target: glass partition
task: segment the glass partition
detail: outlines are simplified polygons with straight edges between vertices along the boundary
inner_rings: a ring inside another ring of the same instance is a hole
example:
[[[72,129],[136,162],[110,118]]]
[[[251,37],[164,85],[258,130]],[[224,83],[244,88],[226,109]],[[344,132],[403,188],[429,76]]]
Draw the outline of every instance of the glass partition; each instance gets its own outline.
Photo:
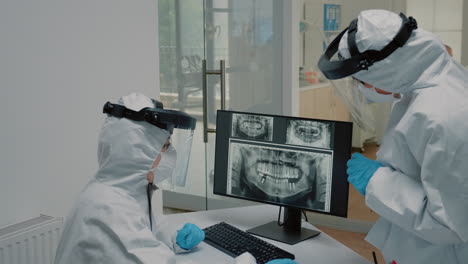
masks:
[[[276,114],[283,112],[283,68],[282,64],[283,44],[282,35],[283,27],[282,0],[159,0],[160,80],[161,99],[165,107],[182,110],[196,117],[198,121],[194,137],[187,186],[183,188],[171,188],[164,186],[164,206],[192,210],[199,210],[242,205],[246,203],[232,199],[222,198],[213,194],[213,179],[215,134],[208,134],[208,142],[204,142],[203,120],[207,120],[208,129],[216,129],[216,110],[221,108],[221,79],[219,75],[208,74],[204,88],[203,76],[208,72],[219,70],[222,59],[226,69],[224,77],[226,108],[234,110]],[[206,97],[206,116],[204,116],[204,93]],[[203,61],[206,61],[207,72],[203,72]]]

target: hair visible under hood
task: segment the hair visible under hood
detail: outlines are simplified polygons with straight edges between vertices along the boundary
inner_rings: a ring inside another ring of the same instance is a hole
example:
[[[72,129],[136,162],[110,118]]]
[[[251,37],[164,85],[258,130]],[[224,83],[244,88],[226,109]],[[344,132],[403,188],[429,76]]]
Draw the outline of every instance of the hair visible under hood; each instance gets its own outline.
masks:
[[[430,87],[437,85],[440,76],[443,75],[447,65],[452,61],[443,44],[435,35],[420,28],[412,32],[411,36],[403,47],[399,48],[387,58],[372,65],[367,71],[363,70],[353,75],[353,77],[389,92],[396,93],[406,93],[418,89]],[[356,45],[360,52],[368,50],[380,50],[386,46],[395,36],[401,27],[402,19],[396,14],[392,12],[384,10],[367,10],[361,12],[358,17],[358,30],[356,34]],[[339,54],[346,59],[350,57],[347,41],[348,37],[346,32],[342,38],[339,45]]]

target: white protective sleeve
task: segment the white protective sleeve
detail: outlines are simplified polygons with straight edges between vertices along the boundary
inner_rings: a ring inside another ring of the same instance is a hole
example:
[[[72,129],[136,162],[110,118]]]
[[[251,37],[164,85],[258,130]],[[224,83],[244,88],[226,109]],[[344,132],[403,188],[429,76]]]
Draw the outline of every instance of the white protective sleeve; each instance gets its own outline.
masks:
[[[468,148],[463,141],[457,140],[458,136],[450,124],[440,123],[434,127],[424,120],[413,118],[402,133],[394,136],[401,137],[401,142],[407,145],[410,152],[406,155],[412,155],[420,167],[420,182],[388,167],[379,168],[371,179],[366,190],[366,202],[368,206],[389,221],[433,244],[455,244],[468,242],[468,229],[466,225],[468,221],[468,158]],[[427,128],[421,135],[421,128]],[[403,160],[410,160],[409,156]]]
[[[463,242],[459,236],[452,230],[432,216],[432,214],[428,209],[428,200],[422,185],[405,175],[386,167],[383,167],[378,169],[368,184],[366,191],[366,205],[384,218],[409,232],[411,232],[425,240],[434,244],[446,244],[459,243]]]
[[[242,254],[234,259],[234,264],[257,264],[256,259],[250,253],[246,252]]]
[[[175,253],[177,254],[182,253],[189,252],[192,250],[186,250],[180,247],[176,242],[177,231],[181,229],[183,227],[181,226],[176,226],[172,225],[169,221],[167,221],[165,216],[163,215],[157,215],[158,219],[156,221],[157,223],[155,227],[153,227],[153,232],[158,240],[162,241],[165,244]]]

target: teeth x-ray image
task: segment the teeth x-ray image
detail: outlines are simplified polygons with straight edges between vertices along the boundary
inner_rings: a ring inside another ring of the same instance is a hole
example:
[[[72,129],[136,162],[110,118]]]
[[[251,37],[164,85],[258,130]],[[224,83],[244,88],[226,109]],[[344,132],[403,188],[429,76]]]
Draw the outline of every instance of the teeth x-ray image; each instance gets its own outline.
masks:
[[[267,141],[272,141],[273,137],[273,117],[269,117],[253,115],[245,114],[233,114],[232,125],[232,136],[240,138],[260,140]]]
[[[332,163],[330,154],[307,152],[309,151],[299,151],[241,143],[230,142],[229,158],[228,193],[257,200],[289,204],[294,204],[295,206],[325,211],[329,210],[330,199],[331,169]]]
[[[290,144],[297,145],[331,149],[331,125],[327,123],[315,121],[301,120],[289,120],[288,122],[286,138],[286,144]]]

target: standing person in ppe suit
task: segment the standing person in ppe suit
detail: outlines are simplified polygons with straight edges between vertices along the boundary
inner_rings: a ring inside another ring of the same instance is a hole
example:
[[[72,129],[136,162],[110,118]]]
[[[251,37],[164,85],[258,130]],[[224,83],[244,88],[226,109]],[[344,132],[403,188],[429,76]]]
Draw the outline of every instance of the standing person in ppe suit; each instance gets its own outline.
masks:
[[[348,164],[348,179],[365,198],[367,205],[381,216],[368,235],[366,239],[382,251],[387,262],[407,263],[468,263],[468,121],[468,73],[460,64],[451,59],[442,42],[431,33],[418,29],[415,19],[383,10],[368,10],[362,12],[329,46],[319,61],[319,68],[330,81],[352,76],[357,82],[358,88],[368,100],[376,102],[394,101],[388,126],[375,162],[359,154],[354,154]],[[332,58],[338,52],[338,59]]]
[[[162,104],[143,95],[134,93],[123,97],[115,105],[109,102],[104,105],[104,113],[108,114],[101,131],[98,144],[98,155],[99,169],[95,176],[83,190],[66,220],[61,240],[58,247],[55,260],[55,264],[120,263],[178,263],[173,254],[189,252],[204,239],[204,232],[194,224],[187,223],[180,229],[163,220],[159,215],[153,216],[151,205],[151,197],[156,185],[165,180],[179,186],[185,185],[193,132],[197,120],[182,112],[163,109]],[[247,253],[232,261],[238,264],[256,263],[252,256]]]

